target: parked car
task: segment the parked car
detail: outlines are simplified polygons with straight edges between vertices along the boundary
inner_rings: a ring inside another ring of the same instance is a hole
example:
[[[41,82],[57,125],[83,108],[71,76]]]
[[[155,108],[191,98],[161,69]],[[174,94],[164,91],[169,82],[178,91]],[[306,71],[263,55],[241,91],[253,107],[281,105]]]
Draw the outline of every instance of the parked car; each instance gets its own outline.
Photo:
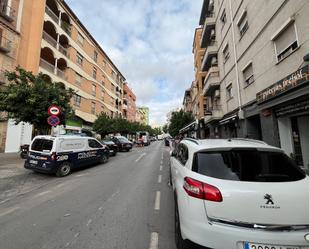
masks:
[[[164,138],[164,140],[165,146],[169,146],[170,139],[171,138],[168,137]]]
[[[118,147],[118,151],[127,151],[127,152],[131,150],[133,146],[133,143],[126,138],[127,137],[121,136],[115,136],[111,139]]]
[[[171,153],[171,178],[175,199],[175,240],[178,249],[190,248],[188,242],[193,242],[198,245],[208,248],[233,249],[284,249],[291,248],[296,249],[309,248],[309,218],[308,213],[309,193],[309,178],[281,149],[270,146],[263,142],[249,139],[213,139],[205,140],[183,139]]]
[[[27,159],[24,165],[25,168],[44,173],[53,173],[60,177],[70,174],[72,169],[87,165],[98,163],[107,163],[109,156],[109,151],[106,145],[102,145],[98,140],[90,137],[68,136],[60,136],[56,137],[52,136],[36,136],[31,143]]]
[[[107,146],[109,149],[109,155],[112,156],[116,156],[116,155],[118,151],[118,145],[116,144],[111,140],[104,140],[100,141],[102,142],[102,144],[108,145]]]
[[[150,139],[149,132],[145,131],[140,131],[136,133],[136,137],[139,139],[137,140],[141,139],[143,144],[143,145],[147,146],[150,145]]]

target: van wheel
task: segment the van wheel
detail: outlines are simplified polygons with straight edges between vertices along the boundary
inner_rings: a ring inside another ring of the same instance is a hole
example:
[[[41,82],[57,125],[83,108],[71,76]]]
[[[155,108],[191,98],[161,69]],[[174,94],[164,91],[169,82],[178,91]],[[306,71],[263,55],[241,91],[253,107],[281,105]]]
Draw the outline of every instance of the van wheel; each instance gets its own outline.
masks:
[[[187,243],[183,240],[181,233],[180,223],[179,216],[178,208],[177,204],[177,200],[175,200],[175,238],[176,248],[179,249],[190,249],[187,247]]]
[[[67,162],[65,162],[61,164],[58,168],[56,172],[56,176],[59,177],[63,177],[69,175],[71,171],[71,167],[72,167],[71,163]]]
[[[108,161],[108,157],[104,154],[103,154],[100,160],[101,165],[102,164],[104,164]]]

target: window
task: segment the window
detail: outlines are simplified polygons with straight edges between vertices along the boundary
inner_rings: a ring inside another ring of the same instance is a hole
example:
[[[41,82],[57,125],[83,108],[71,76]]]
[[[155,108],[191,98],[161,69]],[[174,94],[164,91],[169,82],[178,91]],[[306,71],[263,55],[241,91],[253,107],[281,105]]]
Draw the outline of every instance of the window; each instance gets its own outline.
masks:
[[[82,65],[83,63],[83,57],[78,51],[77,53],[77,61],[76,59],[77,64]]]
[[[224,63],[229,59],[230,55],[229,49],[229,45],[227,43],[223,50]]]
[[[295,23],[291,24],[282,32],[274,39],[276,53],[277,59],[278,62],[284,59],[285,58],[297,49],[299,45],[298,44],[296,32],[296,28]]]
[[[105,60],[103,60],[103,68],[107,68],[106,67],[107,64]]]
[[[80,96],[76,94],[72,96],[74,97],[73,98],[74,104],[75,106],[80,107],[81,101],[81,96]]]
[[[77,38],[78,44],[79,42],[82,46],[84,42],[84,37],[78,32]]]
[[[244,79],[245,80],[244,85],[247,86],[253,83],[254,82],[253,67],[251,62],[249,65],[245,67],[246,68],[241,71],[243,71],[243,75]]]
[[[98,56],[98,54],[95,50],[94,52],[94,57],[93,58],[95,62],[97,62]]]
[[[92,84],[92,95],[95,96],[96,94],[96,85],[94,84]]]
[[[227,98],[228,100],[232,98],[233,98],[233,94],[232,83],[230,83],[226,88]]]
[[[104,100],[104,94],[105,94],[104,90],[101,90],[101,99]]]
[[[80,74],[76,73],[75,76],[75,83],[79,85],[81,85],[82,81],[82,76]]]
[[[43,139],[35,139],[31,146],[31,150],[45,152],[50,152],[52,150],[53,144],[53,140]]]
[[[111,85],[111,91],[114,92],[115,90],[115,89],[114,85]]]
[[[91,113],[94,114],[95,114],[95,110],[96,104],[97,103],[93,102],[91,104]]]
[[[93,68],[93,75],[92,75],[95,80],[97,75],[97,70],[94,66]]]
[[[222,23],[222,26],[224,26],[224,24],[225,24],[227,20],[226,13],[225,9],[224,9],[221,15],[220,19]]]
[[[259,151],[255,149],[246,149],[236,148],[229,151],[223,151],[201,152],[197,153],[192,170],[201,174],[211,177],[221,179],[237,181],[264,182],[280,182],[295,181],[303,179],[306,175],[295,164],[289,157],[282,153],[266,151]]]
[[[97,141],[93,139],[89,139],[88,142],[89,147],[92,148],[102,148],[103,147],[102,144],[101,144]]]
[[[239,29],[240,35],[240,37],[242,37],[248,29],[249,27],[248,25],[247,12],[245,11],[244,10],[240,17],[238,21],[237,20],[237,25]]]
[[[177,158],[181,163],[181,164],[185,165],[188,159],[188,150],[187,146],[183,144],[179,144],[177,151]]]
[[[113,79],[116,79],[116,73],[113,71],[111,71],[111,75]]]

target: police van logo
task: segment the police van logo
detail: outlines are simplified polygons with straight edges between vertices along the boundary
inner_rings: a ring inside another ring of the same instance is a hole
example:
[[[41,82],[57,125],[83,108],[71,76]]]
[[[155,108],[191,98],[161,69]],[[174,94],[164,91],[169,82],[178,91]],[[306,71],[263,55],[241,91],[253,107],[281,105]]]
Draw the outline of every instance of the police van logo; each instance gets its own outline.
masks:
[[[96,155],[96,151],[90,151],[88,152],[83,152],[78,154],[78,159],[82,159],[86,158],[95,157]]]

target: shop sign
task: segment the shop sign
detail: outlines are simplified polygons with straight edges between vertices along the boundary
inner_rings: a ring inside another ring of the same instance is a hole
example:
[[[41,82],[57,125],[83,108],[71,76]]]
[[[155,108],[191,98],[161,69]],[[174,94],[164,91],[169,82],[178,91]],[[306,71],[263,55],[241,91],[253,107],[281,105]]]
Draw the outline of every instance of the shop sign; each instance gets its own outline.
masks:
[[[280,108],[276,110],[276,113],[277,117],[298,113],[303,112],[309,112],[309,100],[301,102],[300,102],[293,104],[288,105]]]
[[[287,91],[305,83],[308,82],[309,76],[308,71],[308,65],[306,65],[306,66],[289,75],[288,76],[269,87],[258,93],[257,94],[257,103],[259,104],[270,99],[275,97]]]

